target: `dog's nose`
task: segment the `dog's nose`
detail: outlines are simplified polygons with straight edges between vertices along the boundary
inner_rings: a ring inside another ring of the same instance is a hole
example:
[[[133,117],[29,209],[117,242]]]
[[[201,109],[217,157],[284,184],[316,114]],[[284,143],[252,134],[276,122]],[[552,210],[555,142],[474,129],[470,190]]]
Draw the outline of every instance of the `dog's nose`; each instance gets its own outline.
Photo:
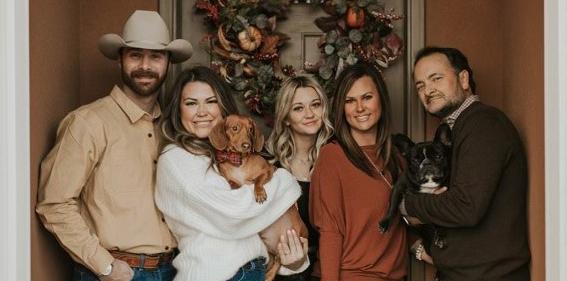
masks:
[[[242,146],[242,148],[247,149],[251,148],[250,147],[250,144],[248,143],[243,143]]]

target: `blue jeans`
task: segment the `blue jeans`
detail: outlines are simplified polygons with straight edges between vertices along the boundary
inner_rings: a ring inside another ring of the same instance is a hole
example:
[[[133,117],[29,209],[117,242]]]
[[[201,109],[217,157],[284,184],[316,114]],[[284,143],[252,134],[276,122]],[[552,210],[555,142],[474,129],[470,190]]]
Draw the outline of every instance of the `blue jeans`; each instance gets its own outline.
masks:
[[[157,269],[153,270],[149,270],[141,268],[131,268],[134,272],[134,276],[132,281],[171,281],[174,279],[176,272],[175,268],[169,263],[160,265]],[[76,264],[74,268],[73,277],[73,281],[97,281],[100,279],[98,277],[82,265]]]
[[[231,278],[226,281],[265,281],[266,265],[265,266],[266,259],[263,257],[259,257],[247,263],[238,269],[237,273]]]

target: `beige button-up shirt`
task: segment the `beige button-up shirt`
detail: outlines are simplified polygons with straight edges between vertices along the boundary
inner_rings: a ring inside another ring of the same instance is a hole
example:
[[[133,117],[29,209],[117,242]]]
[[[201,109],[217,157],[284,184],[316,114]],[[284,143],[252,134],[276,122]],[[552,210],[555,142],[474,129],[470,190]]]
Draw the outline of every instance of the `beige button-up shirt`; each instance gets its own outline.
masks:
[[[134,253],[154,254],[171,251],[177,245],[154,201],[155,177],[156,164],[158,156],[157,119],[161,112],[157,104],[151,114],[142,110],[125,95],[119,87],[115,86],[110,95],[77,109],[66,116],[59,126],[55,146],[42,162],[41,169],[38,206],[36,210],[47,229],[54,233],[60,243],[74,260],[84,265],[97,274],[104,272],[113,259],[107,250],[117,250]]]

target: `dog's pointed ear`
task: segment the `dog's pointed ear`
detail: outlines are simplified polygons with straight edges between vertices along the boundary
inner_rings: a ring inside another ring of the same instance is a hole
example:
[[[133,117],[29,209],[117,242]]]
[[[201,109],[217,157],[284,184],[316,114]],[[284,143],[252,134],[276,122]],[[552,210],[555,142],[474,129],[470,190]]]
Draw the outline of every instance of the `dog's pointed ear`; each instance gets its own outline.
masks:
[[[405,157],[409,151],[415,144],[409,137],[403,134],[394,134],[392,137],[392,144],[397,147],[401,154]]]
[[[249,122],[251,123],[251,127],[253,131],[253,140],[254,138],[253,148],[255,152],[259,152],[262,151],[264,144],[264,138],[263,134],[261,130],[255,121],[251,118],[249,118]]]
[[[218,150],[225,150],[228,144],[228,139],[226,135],[225,124],[225,119],[222,119],[214,126],[209,135],[209,140],[214,148]]]
[[[435,135],[434,142],[438,142],[444,145],[444,146],[448,147],[452,146],[452,136],[451,129],[449,125],[445,123],[442,123],[437,129]]]

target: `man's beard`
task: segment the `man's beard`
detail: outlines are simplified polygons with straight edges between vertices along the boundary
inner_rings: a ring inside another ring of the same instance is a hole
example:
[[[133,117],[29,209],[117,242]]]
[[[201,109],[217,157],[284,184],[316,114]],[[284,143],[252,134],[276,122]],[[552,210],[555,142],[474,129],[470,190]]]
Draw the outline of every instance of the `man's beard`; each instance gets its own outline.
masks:
[[[165,74],[160,78],[158,73],[152,71],[142,70],[138,70],[134,71],[129,75],[122,69],[122,77],[123,83],[131,89],[135,93],[141,96],[150,96],[154,94],[161,86],[165,80]],[[135,78],[140,78],[142,77],[152,78],[157,79],[149,87],[145,87],[136,83]]]
[[[452,113],[459,108],[464,101],[463,101],[455,103],[456,102],[453,102],[448,104],[436,112],[432,113],[435,116],[440,118],[444,118],[448,116]]]
[[[432,113],[432,115],[433,115],[440,118],[444,118],[448,116],[458,109],[464,102],[466,99],[466,95],[464,91],[465,90],[458,89],[457,92],[457,96],[455,99],[448,101],[448,103],[442,108],[436,112]]]

